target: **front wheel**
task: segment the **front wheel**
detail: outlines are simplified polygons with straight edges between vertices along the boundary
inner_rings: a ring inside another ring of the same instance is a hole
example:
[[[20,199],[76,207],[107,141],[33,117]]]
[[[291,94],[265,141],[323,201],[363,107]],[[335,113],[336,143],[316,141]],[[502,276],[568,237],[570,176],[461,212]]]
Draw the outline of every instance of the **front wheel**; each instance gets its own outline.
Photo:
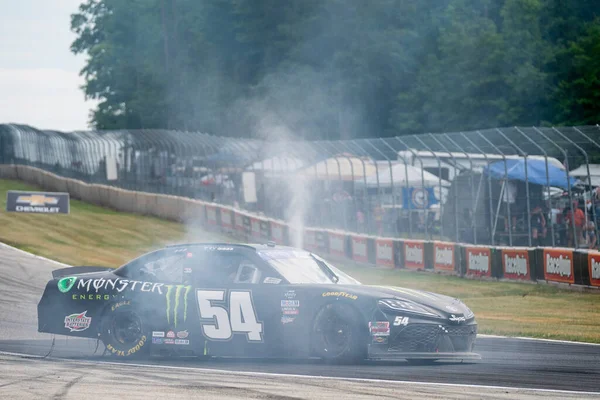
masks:
[[[319,310],[315,317],[312,329],[312,346],[313,352],[316,356],[328,361],[345,362],[356,362],[365,359],[367,351],[364,335],[361,330],[360,321],[356,312],[353,308],[348,305],[341,303],[332,303],[326,305]]]
[[[130,300],[124,300],[110,305],[107,309],[102,319],[100,337],[106,348],[109,353],[118,357],[130,358],[147,354],[149,347],[149,333],[145,326],[144,321],[132,305]]]

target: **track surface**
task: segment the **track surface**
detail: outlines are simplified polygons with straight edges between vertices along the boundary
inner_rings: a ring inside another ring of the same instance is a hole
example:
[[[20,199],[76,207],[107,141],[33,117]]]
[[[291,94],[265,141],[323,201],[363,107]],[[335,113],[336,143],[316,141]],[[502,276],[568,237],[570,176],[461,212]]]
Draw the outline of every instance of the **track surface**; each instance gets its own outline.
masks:
[[[600,398],[600,346],[498,338],[478,338],[477,349],[484,359],[470,363],[442,363],[432,366],[410,366],[403,362],[370,362],[354,366],[331,366],[313,361],[300,362],[243,360],[217,360],[213,361],[154,359],[142,362],[148,366],[113,364],[98,364],[105,361],[115,362],[114,357],[102,357],[103,345],[95,352],[96,342],[84,339],[57,337],[51,359],[42,360],[0,354],[0,397],[16,388],[22,388],[26,382],[52,380],[47,377],[56,374],[66,379],[57,389],[55,398],[64,398],[69,391],[73,397],[82,395],[65,387],[70,383],[80,385],[79,380],[84,379],[88,382],[89,374],[83,372],[94,370],[94,379],[112,379],[119,374],[134,380],[131,388],[148,389],[137,376],[141,374],[163,376],[156,382],[159,388],[175,384],[168,376],[180,377],[192,375],[197,385],[179,383],[183,395],[188,385],[192,388],[204,388],[214,395],[230,398],[247,397],[240,391],[245,378],[249,386],[265,379],[264,392],[256,393],[249,389],[248,397],[289,399],[340,396],[349,391],[350,398],[359,398],[358,394],[399,398],[397,382],[370,384],[363,382],[366,387],[356,391],[355,396],[349,386],[360,384],[355,380],[339,387],[339,380],[321,381],[320,387],[326,392],[315,392],[307,388],[315,383],[303,378],[250,378],[239,376],[235,379],[214,370],[240,371],[315,376],[478,385],[594,392],[599,392],[596,398]],[[50,350],[50,335],[37,333],[37,314],[36,305],[52,270],[62,267],[0,245],[0,351],[43,356]],[[440,398],[459,398],[477,393],[483,398],[527,398],[568,397],[565,393],[515,391],[506,389],[473,389],[444,386],[445,394]],[[413,385],[402,383],[402,398],[423,397],[431,398],[431,393],[439,393],[439,387]],[[152,365],[173,366],[172,373],[158,372]],[[293,385],[304,386],[301,398]],[[27,397],[33,397],[38,385],[30,384],[32,391]],[[41,376],[39,368],[43,365],[44,371],[56,371]],[[210,392],[216,381],[220,383],[217,392]],[[283,391],[280,383],[290,380]],[[231,384],[224,384],[224,380],[232,380]],[[226,386],[230,391],[219,391]],[[63,371],[72,371],[66,376]],[[581,393],[575,398],[584,398]]]

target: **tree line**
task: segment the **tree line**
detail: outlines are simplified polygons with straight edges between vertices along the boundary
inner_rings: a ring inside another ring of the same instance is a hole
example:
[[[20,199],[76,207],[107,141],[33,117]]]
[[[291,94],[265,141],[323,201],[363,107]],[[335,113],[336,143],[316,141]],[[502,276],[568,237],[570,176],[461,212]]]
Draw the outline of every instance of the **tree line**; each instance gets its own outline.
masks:
[[[70,47],[74,54],[86,54],[84,95],[99,101],[89,120],[96,129],[150,128],[196,130],[223,136],[258,137],[289,135],[311,139],[326,139],[391,136],[427,132],[460,131],[501,126],[562,125],[598,124],[600,117],[600,2],[590,0],[287,0],[87,0],[71,18],[71,29],[78,35]]]

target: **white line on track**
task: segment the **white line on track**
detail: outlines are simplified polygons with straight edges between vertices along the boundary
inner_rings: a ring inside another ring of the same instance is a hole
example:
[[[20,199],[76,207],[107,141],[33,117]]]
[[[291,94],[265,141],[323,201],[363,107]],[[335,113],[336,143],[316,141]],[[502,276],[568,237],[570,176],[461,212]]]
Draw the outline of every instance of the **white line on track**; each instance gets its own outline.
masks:
[[[391,385],[409,385],[463,388],[475,388],[501,390],[523,391],[561,394],[600,395],[600,392],[575,391],[552,389],[530,388],[502,386],[467,384],[443,383],[395,380],[356,378],[293,374],[261,372],[251,372],[204,368],[187,367],[164,365],[136,363],[124,363],[105,361],[77,360],[56,357],[48,357],[47,360],[56,360],[67,361],[72,363],[101,364],[124,367],[148,368],[166,370],[164,369],[192,372],[199,372],[223,374],[250,377],[274,377],[310,380],[316,379],[321,380],[346,381],[354,382],[375,383]],[[4,355],[43,359],[43,356],[36,356],[20,353],[8,352],[0,351],[0,355]]]
[[[533,341],[553,343],[561,344],[578,345],[596,346],[600,346],[600,343],[580,342],[563,340],[551,339],[538,338],[524,337],[519,337],[494,335],[478,334],[476,337],[481,338],[511,339],[520,340]]]

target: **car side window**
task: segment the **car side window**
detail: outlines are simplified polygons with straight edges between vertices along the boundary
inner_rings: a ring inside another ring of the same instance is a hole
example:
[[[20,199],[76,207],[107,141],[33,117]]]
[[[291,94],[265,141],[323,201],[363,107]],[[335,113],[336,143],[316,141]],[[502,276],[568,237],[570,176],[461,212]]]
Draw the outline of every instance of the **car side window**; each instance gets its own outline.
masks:
[[[194,281],[197,286],[218,287],[226,287],[237,284],[245,284],[249,283],[254,284],[259,283],[262,273],[252,260],[241,254],[229,253],[215,253],[208,256],[203,259],[200,265],[196,265],[194,269]]]
[[[158,251],[139,258],[127,265],[122,272],[122,276],[132,280],[136,280],[154,282],[160,282],[178,284],[184,283],[183,264],[185,260],[185,254],[162,251]]]

